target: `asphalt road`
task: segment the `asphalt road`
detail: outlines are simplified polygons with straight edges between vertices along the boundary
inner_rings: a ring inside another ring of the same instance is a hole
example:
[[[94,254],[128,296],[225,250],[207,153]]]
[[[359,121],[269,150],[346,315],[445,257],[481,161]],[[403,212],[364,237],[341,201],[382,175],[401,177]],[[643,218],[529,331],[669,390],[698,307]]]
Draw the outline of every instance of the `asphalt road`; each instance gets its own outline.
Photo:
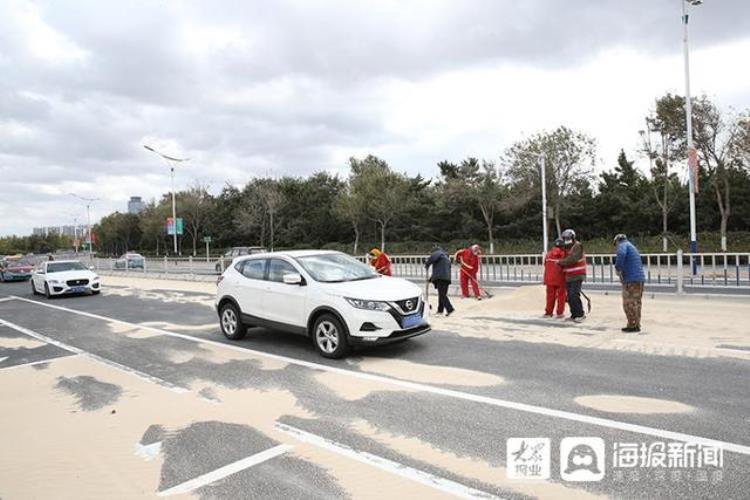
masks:
[[[385,480],[421,482],[430,491],[468,496],[492,495],[505,498],[591,494],[623,498],[747,498],[750,486],[750,363],[741,360],[684,358],[566,347],[559,345],[466,338],[440,329],[404,343],[357,352],[350,360],[331,361],[319,357],[306,338],[260,329],[252,330],[242,342],[228,342],[222,336],[208,296],[196,293],[163,291],[135,295],[114,288],[100,296],[47,299],[32,296],[27,283],[0,285],[0,339],[10,340],[31,335],[44,342],[33,347],[0,348],[0,382],[4,370],[28,364],[40,369],[60,358],[81,354],[134,374],[166,391],[192,391],[198,381],[204,385],[194,396],[225,405],[219,394],[222,389],[289,392],[306,415],[282,414],[275,421],[276,434],[262,427],[221,420],[195,421],[179,429],[165,429],[157,418],[142,430],[141,447],[158,443],[162,462],[157,492],[168,492],[202,478],[193,493],[205,498],[339,498],[354,494],[321,463],[285,452],[297,441],[338,454],[364,468],[386,470]],[[682,443],[723,446],[722,466],[615,467],[613,453],[625,443]],[[507,438],[550,438],[550,483],[565,490],[535,490],[501,478],[509,459],[506,452]],[[600,481],[573,482],[560,479],[569,457],[559,457],[563,437],[600,437],[605,445],[604,476]],[[694,408],[688,413],[611,413],[583,407],[573,400],[590,395],[632,396],[671,400]],[[57,390],[76,396],[82,411],[96,411],[118,405],[127,389],[86,376],[62,376]],[[249,355],[286,362],[282,368],[269,370],[255,360],[209,361],[198,356],[206,346],[219,350],[246,349]],[[319,381],[320,373],[328,373],[352,387],[362,382],[379,387],[358,398],[346,397]],[[271,449],[270,457],[212,482],[209,477],[218,469]],[[114,322],[122,326],[148,325],[156,335],[133,338],[106,327]],[[459,459],[496,469],[498,482],[454,465]],[[406,371],[373,373],[389,361],[408,362]],[[464,381],[463,373],[479,373],[485,382]],[[513,321],[496,317],[497,327],[512,330]],[[458,369],[455,381],[433,376],[453,373],[445,367]],[[584,325],[575,334],[596,335],[597,331]],[[174,352],[196,355],[186,360],[175,359]],[[378,433],[361,432],[363,420]],[[255,411],[250,394],[246,401],[248,413]],[[378,496],[378,485],[372,485],[372,496]],[[540,321],[539,328],[556,327]]]

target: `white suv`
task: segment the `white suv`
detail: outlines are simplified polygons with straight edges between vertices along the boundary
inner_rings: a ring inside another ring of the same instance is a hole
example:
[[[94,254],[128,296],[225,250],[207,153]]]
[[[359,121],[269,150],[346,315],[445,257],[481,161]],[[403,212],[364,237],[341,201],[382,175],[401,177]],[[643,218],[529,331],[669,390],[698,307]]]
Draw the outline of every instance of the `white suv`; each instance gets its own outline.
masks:
[[[258,254],[235,259],[219,279],[216,300],[216,305],[222,331],[227,338],[234,340],[243,338],[248,327],[259,326],[303,334],[311,337],[316,348],[322,356],[332,358],[344,357],[353,346],[386,344],[426,333],[431,330],[427,320],[429,314],[419,287],[406,280],[381,276],[368,266],[345,254],[331,251],[308,250]]]

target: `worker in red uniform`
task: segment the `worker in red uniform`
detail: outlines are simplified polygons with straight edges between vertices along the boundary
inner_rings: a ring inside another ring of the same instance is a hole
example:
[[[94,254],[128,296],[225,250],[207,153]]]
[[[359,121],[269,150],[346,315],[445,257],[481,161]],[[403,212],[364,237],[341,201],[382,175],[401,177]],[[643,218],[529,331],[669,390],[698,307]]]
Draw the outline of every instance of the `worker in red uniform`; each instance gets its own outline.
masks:
[[[473,292],[477,300],[481,300],[479,285],[477,279],[480,264],[481,248],[478,244],[476,244],[458,251],[455,255],[455,260],[460,266],[460,283],[462,296],[465,298],[469,297],[469,290],[468,285],[471,284]]]
[[[379,274],[387,276],[392,276],[391,262],[388,256],[378,248],[374,248],[370,251],[369,256],[370,263]]]
[[[564,313],[567,296],[565,274],[558,263],[567,254],[563,248],[563,240],[558,238],[554,243],[554,247],[545,255],[544,272],[544,283],[546,286],[546,298],[545,317],[552,318],[556,303],[556,318],[564,318]]]

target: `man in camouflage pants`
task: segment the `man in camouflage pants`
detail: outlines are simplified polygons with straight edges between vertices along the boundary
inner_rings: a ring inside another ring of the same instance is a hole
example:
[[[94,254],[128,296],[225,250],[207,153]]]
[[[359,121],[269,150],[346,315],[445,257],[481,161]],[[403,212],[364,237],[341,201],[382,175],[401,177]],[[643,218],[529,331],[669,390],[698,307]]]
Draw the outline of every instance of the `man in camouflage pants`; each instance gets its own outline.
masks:
[[[645,276],[640,255],[636,247],[628,241],[624,234],[617,234],[614,239],[614,243],[617,249],[617,253],[615,261],[615,268],[622,284],[623,309],[627,319],[627,326],[621,330],[626,333],[635,333],[641,331],[641,317],[642,297],[644,289]]]

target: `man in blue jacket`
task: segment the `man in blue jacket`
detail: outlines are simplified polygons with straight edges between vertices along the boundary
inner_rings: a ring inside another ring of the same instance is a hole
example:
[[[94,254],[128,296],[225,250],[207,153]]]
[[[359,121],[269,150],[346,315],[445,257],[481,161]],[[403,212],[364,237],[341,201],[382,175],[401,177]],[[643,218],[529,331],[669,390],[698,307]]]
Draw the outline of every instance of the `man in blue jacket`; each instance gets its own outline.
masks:
[[[432,273],[429,279],[438,291],[438,307],[437,314],[442,314],[444,310],[447,317],[453,313],[454,309],[447,295],[449,286],[451,282],[451,264],[450,259],[446,252],[440,247],[435,247],[430,256],[425,263],[425,267],[428,271],[432,266]]]
[[[627,238],[625,234],[617,234],[614,239],[616,249],[615,268],[623,287],[623,307],[627,320],[627,326],[621,330],[627,333],[640,332],[641,322],[642,297],[644,289],[645,276],[639,251]]]

